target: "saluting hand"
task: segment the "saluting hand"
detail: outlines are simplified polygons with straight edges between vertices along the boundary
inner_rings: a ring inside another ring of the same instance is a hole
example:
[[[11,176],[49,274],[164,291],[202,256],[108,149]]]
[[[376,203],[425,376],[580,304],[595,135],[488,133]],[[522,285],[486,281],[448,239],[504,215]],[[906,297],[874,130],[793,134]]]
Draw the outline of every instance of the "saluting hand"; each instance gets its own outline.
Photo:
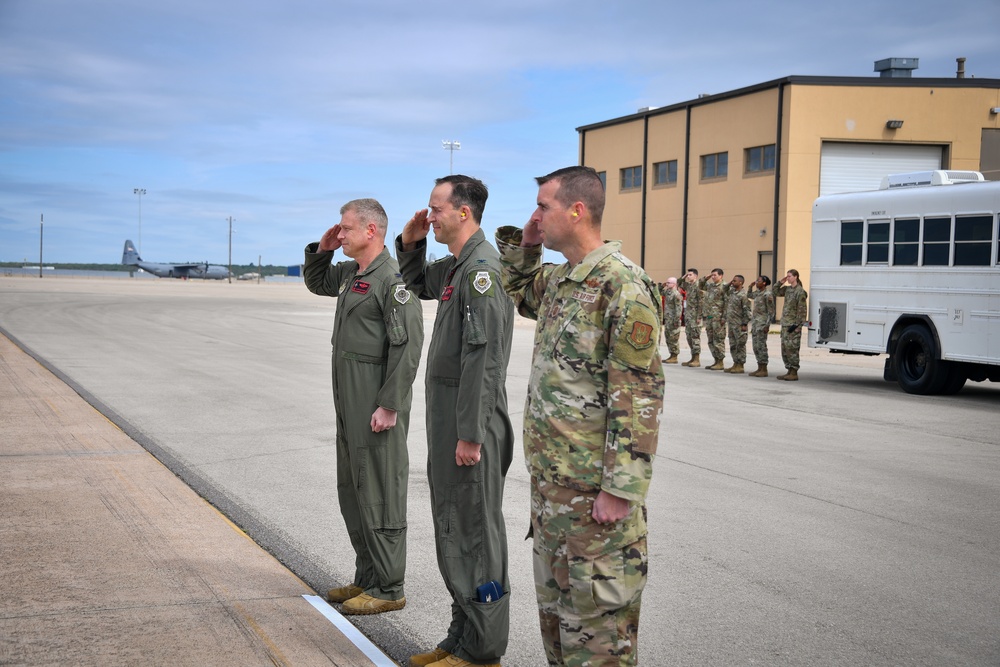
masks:
[[[522,232],[522,236],[521,247],[531,247],[540,245],[542,242],[542,236],[536,220],[529,220],[525,225]]]
[[[339,234],[341,230],[340,223],[336,224],[325,232],[320,240],[318,249],[322,252],[331,252],[340,248],[342,244],[339,238]]]
[[[413,245],[419,241],[426,238],[430,229],[430,224],[427,219],[428,213],[428,209],[421,209],[415,213],[413,217],[405,224],[401,234],[401,239],[404,250],[412,250]]]

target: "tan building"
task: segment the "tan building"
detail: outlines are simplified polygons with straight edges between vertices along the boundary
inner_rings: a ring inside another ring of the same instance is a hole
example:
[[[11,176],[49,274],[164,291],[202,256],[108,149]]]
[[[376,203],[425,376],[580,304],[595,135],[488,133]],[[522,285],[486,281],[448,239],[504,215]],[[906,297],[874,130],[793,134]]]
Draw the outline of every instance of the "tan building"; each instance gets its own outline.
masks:
[[[916,59],[888,59],[875,64],[883,68],[882,76],[851,78],[792,76],[721,94],[711,95],[666,107],[643,109],[632,115],[578,128],[581,163],[603,173],[607,190],[604,238],[622,240],[625,254],[642,265],[654,280],[661,281],[692,266],[705,275],[714,267],[724,268],[727,279],[739,272],[749,281],[759,274],[783,276],[788,268],[798,268],[808,289],[811,211],[814,199],[821,194],[876,189],[885,174],[936,169],[981,170],[987,178],[1000,181],[1000,79],[909,77]]]

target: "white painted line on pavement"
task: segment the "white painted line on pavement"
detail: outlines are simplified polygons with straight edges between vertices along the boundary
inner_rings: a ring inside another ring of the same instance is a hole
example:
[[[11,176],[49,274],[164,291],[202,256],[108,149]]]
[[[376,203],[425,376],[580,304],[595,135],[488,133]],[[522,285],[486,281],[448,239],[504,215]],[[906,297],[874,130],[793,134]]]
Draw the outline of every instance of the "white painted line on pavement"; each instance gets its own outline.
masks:
[[[314,595],[304,595],[303,598],[307,601],[334,625],[360,650],[378,667],[396,667],[396,663],[390,659],[354,626],[322,598]]]

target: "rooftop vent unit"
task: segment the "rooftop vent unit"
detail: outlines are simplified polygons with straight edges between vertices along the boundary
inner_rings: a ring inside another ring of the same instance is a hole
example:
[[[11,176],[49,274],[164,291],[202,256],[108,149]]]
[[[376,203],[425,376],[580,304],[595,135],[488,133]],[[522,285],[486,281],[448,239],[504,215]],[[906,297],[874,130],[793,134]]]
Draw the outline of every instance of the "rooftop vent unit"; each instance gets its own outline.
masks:
[[[913,70],[917,69],[919,65],[919,58],[888,58],[874,62],[874,71],[879,72],[882,78],[911,78]]]
[[[975,171],[955,170],[935,170],[894,174],[883,177],[880,188],[881,190],[930,185],[948,185],[952,184],[985,181],[983,174]]]

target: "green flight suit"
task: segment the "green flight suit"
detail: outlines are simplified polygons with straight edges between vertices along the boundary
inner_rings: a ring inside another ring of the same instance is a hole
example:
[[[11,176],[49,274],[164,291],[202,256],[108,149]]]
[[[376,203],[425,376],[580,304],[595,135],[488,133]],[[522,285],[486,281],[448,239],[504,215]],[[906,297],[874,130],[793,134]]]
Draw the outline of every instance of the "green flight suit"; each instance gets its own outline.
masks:
[[[330,265],[333,252],[318,252],[318,242],[305,248],[304,282],[314,294],[338,297],[332,340],[332,384],[336,415],[337,483],[339,503],[356,556],[355,584],[374,597],[393,601],[403,597],[406,551],[406,509],[408,474],[407,436],[413,385],[423,343],[423,313],[419,302],[405,286],[396,262],[385,248],[363,273],[355,260]],[[378,406],[398,413],[395,427],[378,433],[372,431],[370,419]]]
[[[459,658],[476,663],[498,663],[506,648],[509,630],[509,593],[507,543],[502,507],[504,481],[513,457],[514,432],[508,415],[505,381],[512,339],[514,305],[502,289],[499,253],[487,241],[483,230],[477,230],[458,254],[427,264],[425,239],[412,252],[403,251],[401,238],[397,237],[396,250],[403,277],[420,298],[440,300],[426,363],[428,470],[438,565],[452,598],[452,618],[447,637],[438,646]],[[457,466],[455,452],[458,439],[481,444],[481,460],[475,466]],[[476,588],[495,579],[506,592],[499,600],[479,603]]]

